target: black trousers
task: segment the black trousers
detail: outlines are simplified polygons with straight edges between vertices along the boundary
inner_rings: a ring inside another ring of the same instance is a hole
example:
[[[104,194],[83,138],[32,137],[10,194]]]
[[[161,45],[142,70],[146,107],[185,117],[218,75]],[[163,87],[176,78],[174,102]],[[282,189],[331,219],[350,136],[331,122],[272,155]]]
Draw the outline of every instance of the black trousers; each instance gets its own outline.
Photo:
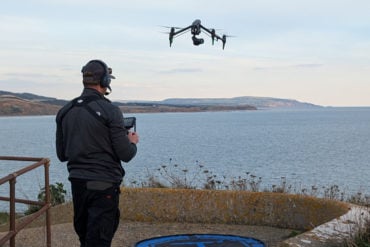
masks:
[[[114,234],[118,228],[120,213],[118,206],[119,204],[119,196],[120,190],[118,185],[114,185],[108,188],[94,188],[92,189],[87,186],[87,182],[82,180],[71,180],[74,212],[74,228],[79,237],[81,247],[110,247]]]

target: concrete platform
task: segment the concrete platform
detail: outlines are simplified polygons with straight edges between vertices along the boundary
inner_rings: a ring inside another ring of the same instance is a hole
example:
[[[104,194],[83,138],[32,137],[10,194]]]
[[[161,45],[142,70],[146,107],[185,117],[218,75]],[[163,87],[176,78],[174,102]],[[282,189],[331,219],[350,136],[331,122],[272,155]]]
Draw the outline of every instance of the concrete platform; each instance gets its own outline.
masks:
[[[355,205],[351,205],[350,210],[345,214],[337,218],[316,227],[312,230],[304,233],[295,237],[284,241],[281,245],[283,247],[325,247],[338,246],[344,242],[342,241],[351,237],[357,233],[363,228],[366,221],[370,220],[370,208],[363,207]]]

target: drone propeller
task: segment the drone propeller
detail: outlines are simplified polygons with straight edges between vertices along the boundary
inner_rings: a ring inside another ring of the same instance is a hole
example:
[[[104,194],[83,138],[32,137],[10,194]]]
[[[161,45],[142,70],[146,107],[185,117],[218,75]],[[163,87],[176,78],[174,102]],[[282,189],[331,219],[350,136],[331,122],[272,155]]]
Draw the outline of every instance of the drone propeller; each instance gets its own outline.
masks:
[[[160,25],[160,27],[168,28],[172,29],[170,28],[181,29],[182,29],[182,27],[178,27],[164,26]]]
[[[236,37],[238,36],[230,35],[224,35],[222,36],[229,37]]]
[[[233,35],[228,35],[224,34],[222,37],[223,49],[224,49],[226,41],[226,38],[232,37],[230,38],[237,37]]]

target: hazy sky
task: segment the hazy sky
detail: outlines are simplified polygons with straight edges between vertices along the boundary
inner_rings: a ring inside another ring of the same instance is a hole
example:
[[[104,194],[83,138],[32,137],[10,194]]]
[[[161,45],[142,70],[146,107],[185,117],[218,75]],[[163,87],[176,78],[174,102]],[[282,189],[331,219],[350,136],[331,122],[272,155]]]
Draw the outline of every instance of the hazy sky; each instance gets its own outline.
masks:
[[[180,98],[196,97],[209,98],[245,96],[261,96],[294,99],[326,106],[370,106],[370,0],[230,0],[226,1],[210,0],[157,0],[137,0],[133,1],[119,0],[13,0],[1,2],[0,14],[0,90],[16,92],[26,92],[66,99],[70,99],[80,94],[82,87],[80,68],[91,59],[102,59],[111,67],[117,79],[112,81],[112,92],[109,99],[144,100],[160,100],[173,97]],[[204,34],[205,43],[200,46],[193,46],[190,32],[175,39],[170,49],[168,40],[167,29],[161,26],[187,27],[196,19],[201,19],[203,25],[210,28],[216,28],[219,33],[237,36],[229,38],[223,51],[221,41],[212,46],[210,38]]]

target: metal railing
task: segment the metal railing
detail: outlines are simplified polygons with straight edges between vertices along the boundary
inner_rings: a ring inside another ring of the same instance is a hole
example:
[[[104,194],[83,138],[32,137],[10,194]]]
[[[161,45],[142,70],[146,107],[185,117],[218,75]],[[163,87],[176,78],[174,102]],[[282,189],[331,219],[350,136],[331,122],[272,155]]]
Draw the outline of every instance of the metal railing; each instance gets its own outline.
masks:
[[[51,206],[50,199],[49,172],[50,159],[44,158],[20,157],[4,156],[0,156],[0,160],[19,161],[27,161],[36,162],[6,176],[0,179],[0,186],[5,183],[9,181],[9,197],[4,197],[0,196],[0,201],[9,201],[9,230],[5,236],[0,239],[0,246],[3,246],[4,242],[10,241],[10,247],[15,247],[15,238],[19,231],[20,231],[33,221],[44,213],[46,213],[46,241],[47,247],[51,247],[51,221],[50,217],[49,210]],[[15,186],[18,176],[40,167],[40,166],[44,166],[45,180],[45,200],[44,202],[21,199],[15,198]],[[15,203],[20,203],[30,205],[37,205],[42,207],[39,210],[28,217],[23,221],[16,224],[16,218]]]

